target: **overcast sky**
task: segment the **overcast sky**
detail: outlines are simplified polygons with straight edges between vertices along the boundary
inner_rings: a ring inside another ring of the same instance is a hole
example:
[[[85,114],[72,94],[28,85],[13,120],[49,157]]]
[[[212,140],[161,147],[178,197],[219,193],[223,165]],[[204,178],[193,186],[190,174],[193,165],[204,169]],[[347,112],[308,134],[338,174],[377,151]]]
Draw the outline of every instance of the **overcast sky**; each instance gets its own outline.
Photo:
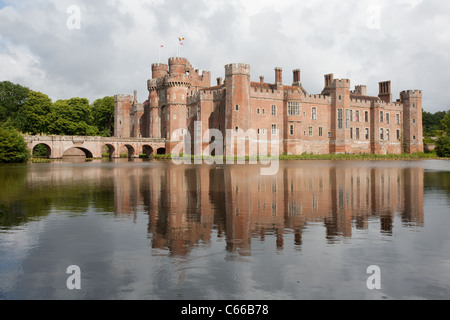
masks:
[[[324,86],[323,74],[334,73],[335,78],[350,78],[352,88],[359,84],[367,85],[369,95],[378,95],[378,81],[392,80],[393,99],[399,98],[400,90],[423,89],[424,110],[432,112],[450,109],[450,37],[450,2],[439,0],[393,0],[372,1],[350,0],[163,0],[0,0],[0,81],[8,80],[48,94],[53,100],[75,97],[87,97],[92,103],[95,99],[118,94],[131,94],[136,89],[141,102],[147,99],[146,81],[151,77],[151,64],[159,60],[159,45],[165,46],[161,51],[161,61],[166,63],[168,58],[177,55],[178,36],[186,38],[180,55],[188,58],[196,69],[212,71],[212,86],[217,77],[224,77],[224,65],[239,62],[251,64],[252,81],[257,81],[262,74],[267,82],[274,82],[274,67],[283,67],[283,83],[292,85],[292,70],[300,68],[303,87],[310,93],[320,93]]]

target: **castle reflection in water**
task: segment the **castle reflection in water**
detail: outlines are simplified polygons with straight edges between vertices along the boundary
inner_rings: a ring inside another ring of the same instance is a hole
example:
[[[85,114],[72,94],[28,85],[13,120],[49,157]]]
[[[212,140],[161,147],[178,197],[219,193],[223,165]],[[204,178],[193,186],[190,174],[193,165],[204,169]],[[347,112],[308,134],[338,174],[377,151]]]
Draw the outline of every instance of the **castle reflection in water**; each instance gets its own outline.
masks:
[[[323,163],[322,162],[283,162],[277,176],[260,176],[260,166],[245,165],[223,166],[177,166],[170,164],[160,165],[156,168],[130,167],[114,169],[115,214],[120,217],[136,217],[142,210],[148,214],[148,232],[154,248],[169,250],[171,254],[185,255],[196,246],[210,243],[214,231],[226,244],[226,250],[243,255],[250,255],[252,238],[264,240],[267,236],[276,237],[276,247],[282,250],[287,234],[292,234],[296,246],[301,246],[304,231],[308,224],[323,224],[328,242],[352,236],[352,229],[368,229],[370,221],[379,222],[380,232],[390,235],[393,231],[394,218],[399,217],[403,224],[422,227],[424,222],[423,209],[424,169],[420,168],[399,167],[386,165],[369,165],[359,162]]]

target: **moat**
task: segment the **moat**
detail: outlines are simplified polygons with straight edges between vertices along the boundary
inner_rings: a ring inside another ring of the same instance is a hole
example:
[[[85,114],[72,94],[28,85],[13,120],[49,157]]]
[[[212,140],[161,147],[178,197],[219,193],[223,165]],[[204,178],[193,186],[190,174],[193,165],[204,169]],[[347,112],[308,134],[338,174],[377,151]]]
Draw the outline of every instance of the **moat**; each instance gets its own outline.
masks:
[[[175,165],[169,160],[122,160],[68,161],[0,166],[0,299],[227,299],[231,300],[368,299],[448,299],[450,293],[450,162],[446,160],[388,161],[282,161],[275,176],[261,176],[259,165]],[[65,283],[69,276],[65,271],[72,265],[80,266],[81,274],[81,290],[69,290]],[[374,265],[381,269],[381,289],[369,290],[367,268]]]

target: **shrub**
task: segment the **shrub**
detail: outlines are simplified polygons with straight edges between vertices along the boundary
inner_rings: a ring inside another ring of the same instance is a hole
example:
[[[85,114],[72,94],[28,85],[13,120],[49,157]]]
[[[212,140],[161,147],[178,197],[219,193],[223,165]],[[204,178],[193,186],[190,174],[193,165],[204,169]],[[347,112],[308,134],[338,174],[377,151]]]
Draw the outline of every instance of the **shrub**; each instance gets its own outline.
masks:
[[[436,154],[440,157],[450,157],[450,137],[448,136],[441,136],[436,142],[436,150],[435,148]]]
[[[22,163],[27,161],[29,157],[29,151],[25,142],[24,138],[16,129],[10,128],[0,127],[0,163]]]

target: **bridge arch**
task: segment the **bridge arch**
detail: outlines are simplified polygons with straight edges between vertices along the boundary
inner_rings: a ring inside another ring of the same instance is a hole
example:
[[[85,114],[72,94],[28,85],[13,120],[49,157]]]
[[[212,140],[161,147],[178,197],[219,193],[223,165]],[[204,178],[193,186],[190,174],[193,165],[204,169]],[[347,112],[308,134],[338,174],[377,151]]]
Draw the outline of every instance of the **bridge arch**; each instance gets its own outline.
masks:
[[[35,143],[32,148],[31,153],[34,156],[41,157],[45,157],[50,158],[52,153],[52,149],[51,148],[48,144],[44,143]],[[45,147],[46,154],[44,154],[44,149]]]
[[[143,145],[142,148],[142,153],[147,155],[145,156],[149,157],[152,156],[154,153],[154,149],[149,145]]]
[[[120,153],[122,154],[125,149],[128,153],[128,157],[131,158],[136,157],[136,149],[133,145],[129,144],[125,144],[120,147]]]
[[[162,155],[166,154],[166,149],[165,147],[161,147],[157,149],[157,153],[158,155]]]
[[[107,147],[107,151],[109,155],[109,157],[110,159],[116,157],[116,149],[113,144],[107,143],[102,146],[102,150],[104,150],[105,147]]]
[[[91,159],[94,158],[93,153],[89,150],[87,148],[75,146],[70,148],[69,148],[65,150],[62,154],[64,156],[66,152],[73,149],[77,149],[83,151],[87,159]]]

